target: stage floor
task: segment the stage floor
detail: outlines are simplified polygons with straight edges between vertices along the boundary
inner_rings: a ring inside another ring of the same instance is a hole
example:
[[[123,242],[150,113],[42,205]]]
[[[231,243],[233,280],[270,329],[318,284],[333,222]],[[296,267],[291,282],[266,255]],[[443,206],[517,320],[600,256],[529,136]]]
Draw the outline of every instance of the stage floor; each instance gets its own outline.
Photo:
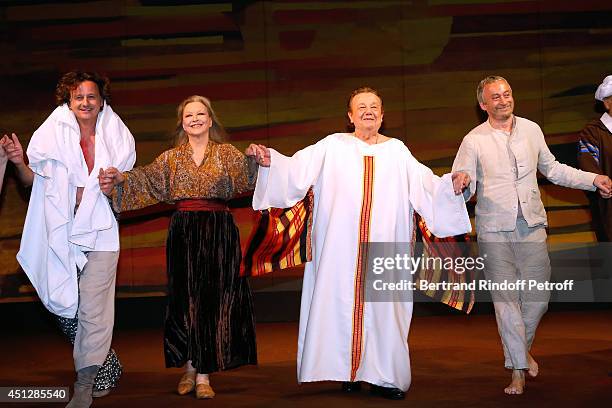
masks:
[[[502,353],[493,315],[414,317],[409,341],[412,360],[413,383],[404,401],[388,401],[369,394],[367,386],[358,394],[342,394],[338,382],[296,384],[296,365],[297,323],[266,323],[257,325],[258,365],[212,375],[211,382],[218,396],[211,400],[196,400],[194,396],[178,396],[174,390],[181,373],[179,369],[164,369],[161,329],[116,329],[113,345],[124,364],[124,374],[119,386],[111,395],[94,401],[93,407],[192,407],[215,406],[248,407],[363,407],[388,406],[425,407],[455,406],[460,407],[516,407],[520,405],[544,407],[589,407],[608,406],[612,394],[612,310],[548,313],[542,322],[533,349],[533,355],[540,364],[540,374],[536,379],[528,380],[525,395],[508,397],[502,393],[511,374],[503,368]],[[42,332],[16,333],[3,331],[1,338],[0,386],[66,386],[74,382],[71,349],[58,332]],[[2,404],[17,407],[35,406],[53,407],[65,404],[20,404]]]

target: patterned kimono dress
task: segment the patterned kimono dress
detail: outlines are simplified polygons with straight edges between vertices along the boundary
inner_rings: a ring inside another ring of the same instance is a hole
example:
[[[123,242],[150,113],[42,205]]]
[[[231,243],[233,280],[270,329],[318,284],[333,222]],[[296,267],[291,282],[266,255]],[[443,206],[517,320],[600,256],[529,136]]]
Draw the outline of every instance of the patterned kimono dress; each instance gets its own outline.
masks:
[[[224,202],[236,195],[254,188],[257,169],[256,163],[244,155],[231,145],[209,141],[203,162],[198,166],[192,159],[193,151],[188,142],[164,152],[152,163],[124,173],[125,182],[113,192],[113,206],[116,211],[134,210],[160,202],[176,203],[178,210],[172,215],[167,240],[168,303],[165,324],[164,341],[166,367],[181,367],[190,359],[199,374],[234,368],[246,364],[256,364],[255,328],[251,292],[246,278],[239,276],[241,256],[238,230]],[[206,199],[215,206],[202,210],[187,209],[180,203],[192,203]]]

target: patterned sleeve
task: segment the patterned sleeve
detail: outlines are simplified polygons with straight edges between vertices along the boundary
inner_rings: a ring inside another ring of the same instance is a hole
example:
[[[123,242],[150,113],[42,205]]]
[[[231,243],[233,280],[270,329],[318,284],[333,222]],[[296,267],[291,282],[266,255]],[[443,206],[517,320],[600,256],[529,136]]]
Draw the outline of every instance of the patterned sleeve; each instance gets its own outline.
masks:
[[[254,189],[257,176],[257,165],[254,158],[246,156],[231,144],[223,144],[221,153],[223,162],[228,175],[230,177],[232,184],[232,195],[234,196]]]
[[[166,151],[159,156],[151,163],[147,165],[138,167],[123,173],[124,179],[124,183],[115,188],[112,195],[113,208],[118,212],[138,209],[162,202],[166,202],[170,201],[171,194],[170,175],[170,151]]]
[[[597,136],[597,127],[589,124],[580,132],[578,146],[578,164],[581,169],[587,171],[600,174],[601,173],[600,160],[600,146],[599,139]]]

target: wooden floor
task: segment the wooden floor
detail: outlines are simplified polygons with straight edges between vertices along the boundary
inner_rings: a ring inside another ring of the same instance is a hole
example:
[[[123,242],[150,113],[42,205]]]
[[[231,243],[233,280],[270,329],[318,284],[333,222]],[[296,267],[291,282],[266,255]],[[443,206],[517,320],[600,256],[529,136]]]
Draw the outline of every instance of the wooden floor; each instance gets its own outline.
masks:
[[[245,367],[211,376],[211,382],[218,396],[212,400],[196,400],[194,396],[178,396],[173,389],[180,376],[180,370],[164,368],[161,345],[162,334],[160,329],[116,329],[114,344],[124,366],[124,374],[119,387],[110,396],[95,400],[93,407],[221,407],[324,407],[328,408],[389,406],[422,407],[511,407],[526,406],[549,407],[590,407],[607,406],[612,397],[612,310],[547,313],[540,327],[532,352],[540,364],[540,375],[527,383],[526,394],[519,396],[504,396],[503,389],[511,375],[502,366],[502,355],[493,315],[414,317],[410,337],[413,379],[412,385],[404,401],[388,401],[370,394],[366,387],[358,394],[345,395],[339,389],[339,384],[330,382],[297,385],[296,380],[296,323],[264,323],[257,326],[259,362],[257,367]],[[0,385],[66,386],[74,381],[70,348],[59,333],[51,331],[20,333],[8,330],[1,335]],[[35,406],[53,407],[65,404],[21,404],[3,404],[18,407]]]

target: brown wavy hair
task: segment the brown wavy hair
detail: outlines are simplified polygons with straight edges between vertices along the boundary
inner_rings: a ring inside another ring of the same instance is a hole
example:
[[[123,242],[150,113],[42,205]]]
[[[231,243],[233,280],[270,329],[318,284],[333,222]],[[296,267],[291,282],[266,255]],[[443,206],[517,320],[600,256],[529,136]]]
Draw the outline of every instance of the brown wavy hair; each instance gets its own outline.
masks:
[[[182,116],[186,105],[193,102],[200,102],[205,106],[212,121],[212,125],[209,131],[209,139],[222,144],[226,137],[226,132],[213,109],[210,101],[208,98],[198,95],[192,95],[181,102],[177,108],[177,119],[174,138],[175,140],[175,146],[181,145],[188,139],[182,125],[183,120]]]
[[[71,91],[75,89],[80,83],[87,81],[91,81],[95,83],[102,98],[105,103],[109,104],[111,99],[110,90],[110,82],[108,78],[95,72],[71,71],[62,76],[58,82],[55,93],[56,103],[59,106],[70,103]]]

